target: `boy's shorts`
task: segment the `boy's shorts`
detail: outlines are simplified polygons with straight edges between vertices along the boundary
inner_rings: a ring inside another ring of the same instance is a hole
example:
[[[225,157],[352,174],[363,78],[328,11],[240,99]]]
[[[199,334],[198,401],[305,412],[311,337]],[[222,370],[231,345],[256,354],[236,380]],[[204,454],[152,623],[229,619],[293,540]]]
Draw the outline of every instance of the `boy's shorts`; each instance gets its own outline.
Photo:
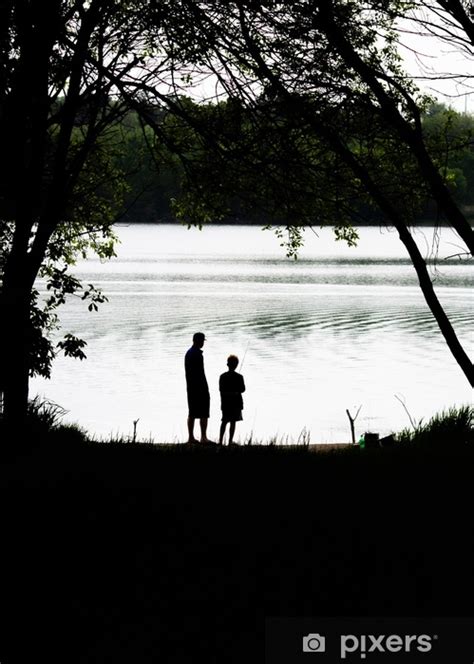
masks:
[[[243,417],[242,416],[242,410],[232,410],[228,409],[230,410],[223,410],[222,415],[222,422],[224,423],[231,422],[242,421]]]

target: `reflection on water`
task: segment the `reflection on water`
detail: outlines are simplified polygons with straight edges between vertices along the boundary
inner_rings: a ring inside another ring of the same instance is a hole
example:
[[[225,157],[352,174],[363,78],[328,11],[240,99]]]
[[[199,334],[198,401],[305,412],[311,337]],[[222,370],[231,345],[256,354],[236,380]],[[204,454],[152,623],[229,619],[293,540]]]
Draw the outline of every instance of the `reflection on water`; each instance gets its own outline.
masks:
[[[106,265],[94,260],[80,263],[76,270],[79,276],[102,287],[111,301],[89,315],[82,302],[71,302],[63,309],[63,328],[87,339],[88,361],[81,363],[62,358],[55,363],[52,381],[33,380],[33,388],[68,408],[70,417],[96,433],[131,432],[132,421],[140,417],[138,432],[159,440],[184,439],[186,414],[183,358],[195,330],[206,332],[205,365],[211,392],[211,434],[217,436],[220,415],[217,385],[228,354],[232,352],[245,359],[242,371],[246,380],[244,420],[237,429],[242,439],[252,431],[256,437],[289,434],[294,440],[305,426],[314,441],[347,441],[351,435],[344,409],[363,404],[356,426],[358,433],[370,429],[385,433],[409,424],[394,394],[403,394],[414,418],[426,417],[440,408],[471,399],[466,380],[452,359],[421,296],[415,274],[395,234],[362,228],[360,246],[353,250],[333,241],[330,231],[321,231],[319,239],[311,235],[300,261],[287,260],[272,234],[253,227],[210,227],[201,232],[180,227],[141,225],[120,229],[121,243],[118,259]],[[462,341],[471,346],[472,301],[469,290],[473,269],[458,261],[442,261],[443,244],[437,265],[431,268],[443,301]],[[456,240],[444,231],[447,256]],[[422,238],[429,237],[429,229],[424,229]]]

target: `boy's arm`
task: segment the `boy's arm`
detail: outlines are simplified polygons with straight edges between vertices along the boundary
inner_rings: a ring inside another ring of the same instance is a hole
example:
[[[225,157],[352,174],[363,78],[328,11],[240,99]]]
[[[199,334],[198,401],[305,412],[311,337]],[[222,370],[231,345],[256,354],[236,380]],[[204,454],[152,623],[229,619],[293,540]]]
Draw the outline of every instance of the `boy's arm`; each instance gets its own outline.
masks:
[[[221,395],[225,395],[229,394],[228,390],[226,388],[226,382],[224,378],[224,375],[221,375],[219,379],[219,390],[221,394]]]
[[[221,395],[230,395],[234,393],[228,389],[229,387],[228,381],[225,379],[226,374],[222,374],[219,379],[219,388]]]

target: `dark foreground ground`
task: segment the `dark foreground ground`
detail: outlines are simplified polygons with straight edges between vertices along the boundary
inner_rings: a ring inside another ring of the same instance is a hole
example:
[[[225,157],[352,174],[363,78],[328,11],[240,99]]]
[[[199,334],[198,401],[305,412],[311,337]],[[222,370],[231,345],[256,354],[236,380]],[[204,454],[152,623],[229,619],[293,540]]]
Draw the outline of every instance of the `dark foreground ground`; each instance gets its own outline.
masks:
[[[190,449],[185,446],[171,450],[129,445],[93,445],[51,449],[4,460],[0,474],[1,500],[1,606],[0,664],[23,662],[106,663],[264,662],[264,621],[266,616],[465,616],[474,615],[473,516],[473,449],[465,445],[449,452],[449,444],[431,453],[420,450],[386,450],[315,453],[274,448]]]

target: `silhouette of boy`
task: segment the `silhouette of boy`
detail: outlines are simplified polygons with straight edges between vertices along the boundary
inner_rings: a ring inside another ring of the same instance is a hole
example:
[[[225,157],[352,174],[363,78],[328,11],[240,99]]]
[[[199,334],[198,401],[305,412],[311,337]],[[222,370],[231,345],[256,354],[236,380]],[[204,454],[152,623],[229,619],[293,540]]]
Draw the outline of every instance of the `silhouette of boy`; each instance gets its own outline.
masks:
[[[207,380],[205,375],[202,348],[205,341],[205,334],[198,332],[193,335],[193,346],[186,352],[185,359],[185,369],[188,405],[189,409],[187,422],[188,430],[188,443],[198,443],[194,436],[194,426],[196,418],[200,420],[201,438],[201,443],[212,443],[207,437],[207,429],[210,407],[210,398]]]
[[[245,390],[244,377],[235,371],[239,361],[238,357],[234,355],[230,355],[227,360],[228,371],[221,375],[219,381],[219,387],[221,398],[222,420],[220,431],[219,444],[222,445],[227,423],[230,423],[229,432],[229,445],[233,445],[233,438],[235,431],[236,422],[243,420],[242,415],[243,403],[242,394]]]

